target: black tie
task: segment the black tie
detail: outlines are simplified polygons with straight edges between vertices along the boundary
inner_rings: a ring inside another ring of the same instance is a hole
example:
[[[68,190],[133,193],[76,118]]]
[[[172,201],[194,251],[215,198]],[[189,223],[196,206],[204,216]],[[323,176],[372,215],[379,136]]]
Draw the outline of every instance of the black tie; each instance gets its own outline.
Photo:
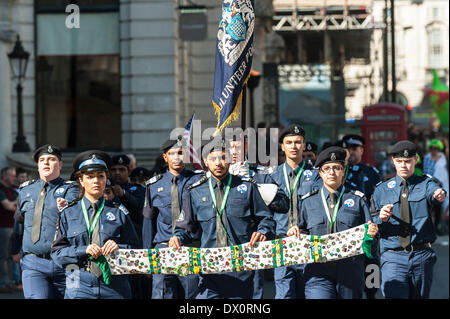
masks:
[[[34,244],[35,243],[40,239],[40,235],[41,229],[42,219],[44,203],[46,195],[46,187],[49,183],[45,182],[40,193],[37,200],[34,212],[33,219],[31,235],[31,240]]]
[[[180,212],[180,207],[178,189],[178,176],[174,176],[172,180],[171,195],[171,199],[172,219],[172,233],[174,232],[176,224],[177,219],[179,218]]]
[[[222,217],[221,219],[219,213],[217,213],[216,222],[216,247],[223,247],[227,246],[227,241],[226,234],[224,228],[225,226],[226,228],[226,217],[225,208],[222,213]],[[222,182],[218,180],[217,184],[216,201],[216,206],[217,212],[219,212],[222,205],[223,197],[224,195],[222,187]]]
[[[92,235],[91,244],[95,244],[101,247],[100,238],[100,230],[99,232],[100,226],[100,217],[93,230]],[[99,267],[95,262],[91,261],[90,264],[90,272],[95,276],[98,278],[102,275],[102,271]],[[98,209],[97,205],[95,203],[91,204],[92,208],[92,212],[90,218],[90,225],[92,225],[96,214]]]
[[[291,209],[289,213],[289,228],[290,228],[297,225],[298,223],[298,206],[297,208],[298,201],[297,194],[298,196],[297,188],[296,186],[292,193],[291,202]],[[294,186],[295,178],[296,177],[295,170],[291,171],[291,176],[289,188],[289,192],[291,191],[293,186]]]
[[[334,209],[336,204],[336,194],[334,193],[330,193],[329,196],[329,203],[328,208],[330,216],[331,221],[333,218]],[[330,220],[327,224],[327,233],[330,234],[334,232],[335,232],[336,228],[334,224],[333,229],[331,229],[331,224]]]
[[[403,185],[400,196],[400,226],[398,239],[400,245],[404,248],[410,245],[411,241],[410,232],[410,208],[408,199],[409,193],[407,184],[406,180],[403,180],[401,185]]]

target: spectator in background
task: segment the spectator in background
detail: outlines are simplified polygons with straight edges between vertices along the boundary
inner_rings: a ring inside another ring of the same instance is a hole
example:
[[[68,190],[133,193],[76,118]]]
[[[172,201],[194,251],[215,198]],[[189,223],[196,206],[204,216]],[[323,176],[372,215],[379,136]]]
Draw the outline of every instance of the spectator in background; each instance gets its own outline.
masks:
[[[433,139],[428,142],[427,149],[429,152],[424,159],[423,170],[424,174],[428,174],[438,180],[442,185],[442,187],[448,194],[449,190],[449,184],[448,165],[447,160],[443,152],[444,150],[444,145],[439,139]],[[448,209],[449,201],[447,196],[445,200],[442,204],[441,208],[435,210],[435,224],[438,234],[441,234],[443,225],[441,223],[441,219],[442,213]]]
[[[17,169],[16,167],[16,181],[17,181],[15,185],[17,187],[21,186],[20,185],[28,180],[28,175],[27,171],[25,171],[22,167],[18,167]]]
[[[136,167],[135,169],[131,171],[130,176],[130,180],[131,184],[145,186],[146,181],[152,177],[151,172],[145,168],[143,167]]]
[[[129,168],[130,172],[134,170],[137,166],[137,162],[136,158],[134,154],[126,154],[130,160]]]
[[[12,234],[14,223],[14,214],[17,207],[17,192],[15,191],[16,175],[16,170],[12,167],[5,167],[0,172],[0,252],[0,293],[9,293],[13,292],[12,285],[13,284],[12,277],[12,265],[9,251],[11,234]]]
[[[423,169],[424,174],[428,174],[432,176],[434,176],[436,163],[437,165],[438,161],[445,162],[444,166],[446,164],[446,160],[444,155],[442,152],[444,148],[444,147],[443,143],[439,140],[435,139],[431,139],[427,145],[427,149],[429,153],[425,156],[424,160]],[[440,178],[436,176],[436,178],[438,178],[439,179]]]
[[[395,166],[390,155],[390,150],[391,152],[392,145],[388,145],[386,149],[386,155],[379,168],[382,179],[384,181],[393,177],[396,175],[396,171]]]

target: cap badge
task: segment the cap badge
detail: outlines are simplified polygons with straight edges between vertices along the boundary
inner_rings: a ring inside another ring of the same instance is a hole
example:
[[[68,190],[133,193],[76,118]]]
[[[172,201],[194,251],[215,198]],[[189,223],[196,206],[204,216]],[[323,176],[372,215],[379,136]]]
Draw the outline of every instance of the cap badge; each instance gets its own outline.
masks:
[[[297,134],[300,132],[297,126],[295,126],[294,129],[294,133]]]
[[[122,157],[119,157],[118,163],[121,164],[123,164],[123,160]]]
[[[49,153],[53,153],[53,150],[51,146],[48,146],[48,150],[47,148],[48,152]]]
[[[408,150],[404,150],[404,154],[403,152],[404,157],[408,157],[409,155]]]
[[[336,154],[334,153],[332,153],[330,159],[332,160],[330,161],[335,161],[336,159]]]
[[[311,144],[308,144],[307,146],[307,150],[310,151],[312,150],[312,148]]]

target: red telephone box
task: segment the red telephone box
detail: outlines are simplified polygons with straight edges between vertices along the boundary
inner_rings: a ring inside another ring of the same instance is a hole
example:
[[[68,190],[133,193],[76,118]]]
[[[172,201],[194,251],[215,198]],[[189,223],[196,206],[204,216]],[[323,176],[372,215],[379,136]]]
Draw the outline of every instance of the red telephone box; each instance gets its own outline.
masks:
[[[362,161],[368,164],[376,167],[384,158],[380,153],[386,151],[387,146],[391,145],[391,143],[407,139],[407,133],[405,117],[405,107],[398,104],[390,103],[380,103],[368,107],[363,110],[363,119],[361,128],[363,137],[365,138],[366,142],[365,150],[363,156]]]

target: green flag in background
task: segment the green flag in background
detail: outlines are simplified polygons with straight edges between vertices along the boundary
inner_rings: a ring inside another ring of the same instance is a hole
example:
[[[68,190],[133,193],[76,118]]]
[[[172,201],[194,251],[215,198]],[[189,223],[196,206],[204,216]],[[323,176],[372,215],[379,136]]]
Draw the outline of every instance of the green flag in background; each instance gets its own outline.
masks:
[[[449,87],[443,83],[442,83],[437,74],[437,70],[433,69],[433,80],[431,89],[426,89],[426,94],[429,98],[434,110],[437,115],[440,122],[441,126],[449,126]]]

